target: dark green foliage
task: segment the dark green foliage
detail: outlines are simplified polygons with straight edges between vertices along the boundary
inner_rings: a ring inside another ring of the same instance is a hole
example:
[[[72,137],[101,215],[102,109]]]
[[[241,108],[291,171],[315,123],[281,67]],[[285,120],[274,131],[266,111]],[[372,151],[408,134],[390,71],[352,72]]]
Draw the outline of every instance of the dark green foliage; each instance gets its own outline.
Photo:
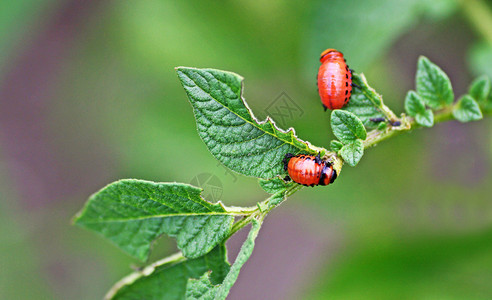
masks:
[[[193,258],[199,257],[207,253],[226,237],[231,228],[234,217],[219,204],[211,204],[202,199],[200,195],[202,190],[193,186],[179,183],[156,183],[140,180],[127,179],[112,183],[93,195],[89,200],[84,208],[74,219],[75,224],[92,230],[104,236],[121,249],[140,260],[146,260],[149,254],[152,242],[164,233],[176,238],[178,246],[186,257]]]

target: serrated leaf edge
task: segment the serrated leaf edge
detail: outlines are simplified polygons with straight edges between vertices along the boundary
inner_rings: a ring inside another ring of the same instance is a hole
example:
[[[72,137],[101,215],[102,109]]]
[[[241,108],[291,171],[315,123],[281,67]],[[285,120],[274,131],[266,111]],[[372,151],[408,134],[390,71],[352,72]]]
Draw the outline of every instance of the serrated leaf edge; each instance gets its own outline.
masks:
[[[252,110],[243,96],[244,88],[244,78],[236,73],[232,72],[215,69],[207,68],[197,68],[180,66],[175,68],[176,71],[179,72],[183,69],[189,69],[201,71],[205,71],[212,70],[226,73],[231,74],[238,77],[241,83],[240,96],[241,100],[254,122],[249,122],[251,121],[245,119],[241,116],[229,109],[229,107],[223,106],[228,110],[235,115],[258,129],[278,139],[299,149],[298,145],[294,144],[294,139],[305,145],[305,149],[300,149],[300,151],[305,151],[311,153],[315,153],[319,152],[319,148],[314,146],[309,142],[301,139],[297,136],[293,127],[289,127],[286,131],[278,127],[273,119],[269,116],[263,121],[259,121],[254,114]],[[286,141],[286,140],[270,132],[266,131],[258,125],[265,125],[265,124],[270,125],[274,129],[286,134],[290,137],[290,141]],[[219,103],[221,102],[214,98],[208,92],[207,94],[211,97],[217,102]],[[181,73],[187,77],[192,81],[194,81],[182,72]],[[210,73],[215,79],[219,81],[214,75]]]

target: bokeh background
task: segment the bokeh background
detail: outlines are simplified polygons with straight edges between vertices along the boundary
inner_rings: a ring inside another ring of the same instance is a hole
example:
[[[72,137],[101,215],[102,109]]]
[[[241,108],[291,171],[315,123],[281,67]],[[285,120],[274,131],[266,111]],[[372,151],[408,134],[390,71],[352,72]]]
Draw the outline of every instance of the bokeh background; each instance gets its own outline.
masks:
[[[196,132],[192,110],[174,71],[175,66],[209,67],[233,71],[245,77],[245,97],[259,120],[266,117],[267,111],[285,127],[294,127],[301,138],[327,148],[332,137],[328,114],[322,111],[315,84],[319,53],[328,47],[342,50],[351,68],[366,74],[370,84],[382,93],[388,106],[401,113],[406,90],[413,89],[417,58],[424,54],[448,73],[457,96],[464,94],[473,77],[484,74],[492,75],[492,2],[480,0],[456,0],[214,1],[175,1],[21,0],[1,2],[0,13],[0,299],[100,299],[112,284],[140,264],[97,235],[70,225],[71,217],[82,207],[88,196],[110,182],[123,178],[200,183],[214,201],[220,199],[228,205],[250,206],[267,197],[254,179],[227,172],[209,153]],[[492,210],[491,133],[492,118],[468,124],[450,122],[394,138],[368,151],[356,169],[346,166],[334,186],[303,189],[269,215],[258,238],[255,252],[242,271],[229,299],[490,299],[492,295]],[[174,241],[165,238],[158,241],[150,261],[175,252]],[[286,95],[303,111],[291,114],[280,105]],[[229,242],[231,261],[245,235],[244,231]]]

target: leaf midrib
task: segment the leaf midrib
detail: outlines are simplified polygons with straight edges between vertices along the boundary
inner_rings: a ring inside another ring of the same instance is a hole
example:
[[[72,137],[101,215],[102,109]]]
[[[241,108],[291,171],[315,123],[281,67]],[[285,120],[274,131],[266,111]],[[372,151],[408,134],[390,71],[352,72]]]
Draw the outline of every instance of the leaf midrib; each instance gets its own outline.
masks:
[[[246,104],[241,95],[239,96],[240,99],[248,111],[250,112],[252,119],[258,122],[251,122],[243,117],[239,115],[226,106],[208,92],[204,90],[197,84],[195,80],[180,70],[180,72],[190,79],[195,85],[198,88],[208,95],[223,107],[241,119],[245,122],[250,124],[261,131],[266,133],[278,139],[285,143],[293,146],[301,150],[310,151],[309,147],[304,147],[304,149],[300,148],[291,142],[285,140],[276,135],[269,132],[258,126],[261,124],[265,124],[269,120],[261,122],[257,120],[250,108]],[[206,72],[212,76],[212,77],[218,81],[227,85],[227,83],[220,80],[209,71]],[[272,122],[272,127],[276,130],[281,130],[274,127]],[[242,95],[242,87],[241,89],[241,93]]]
[[[191,213],[169,214],[153,215],[137,217],[132,217],[124,219],[106,219],[95,221],[82,221],[76,222],[79,224],[97,224],[108,223],[125,222],[138,221],[156,218],[182,217],[201,216],[232,216],[243,215],[242,213],[234,212],[211,212],[209,213]]]

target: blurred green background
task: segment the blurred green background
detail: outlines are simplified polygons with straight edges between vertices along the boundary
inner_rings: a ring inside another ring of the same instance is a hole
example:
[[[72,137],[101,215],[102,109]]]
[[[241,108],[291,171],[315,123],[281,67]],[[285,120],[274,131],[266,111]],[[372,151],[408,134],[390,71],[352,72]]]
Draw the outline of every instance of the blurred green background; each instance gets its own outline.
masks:
[[[252,205],[266,197],[254,179],[229,173],[211,156],[197,134],[192,110],[173,68],[177,66],[210,67],[236,72],[245,78],[245,97],[257,117],[263,120],[272,107],[280,113],[283,108],[275,100],[284,93],[302,109],[302,114],[289,115],[281,120],[284,127],[294,127],[301,138],[327,148],[332,137],[328,114],[322,111],[315,84],[320,52],[331,47],[343,52],[351,68],[365,73],[370,84],[382,93],[388,106],[401,113],[406,90],[413,89],[417,57],[424,54],[448,73],[457,96],[463,95],[474,77],[485,73],[492,77],[492,3],[480,0],[433,0],[237,1],[46,1],[20,0],[1,3],[0,17],[0,299],[100,299],[114,282],[140,264],[97,235],[69,225],[71,217],[80,209],[90,194],[119,178],[190,182],[202,173],[218,177],[220,192],[212,194],[228,205]],[[255,252],[242,271],[229,299],[492,299],[492,210],[491,133],[492,117],[479,122],[464,124],[453,122],[399,136],[367,151],[357,168],[346,167],[334,186],[302,189],[269,216],[259,236]],[[174,241],[164,238],[157,242],[150,261],[175,252]],[[243,234],[230,240],[230,260],[235,256]]]

